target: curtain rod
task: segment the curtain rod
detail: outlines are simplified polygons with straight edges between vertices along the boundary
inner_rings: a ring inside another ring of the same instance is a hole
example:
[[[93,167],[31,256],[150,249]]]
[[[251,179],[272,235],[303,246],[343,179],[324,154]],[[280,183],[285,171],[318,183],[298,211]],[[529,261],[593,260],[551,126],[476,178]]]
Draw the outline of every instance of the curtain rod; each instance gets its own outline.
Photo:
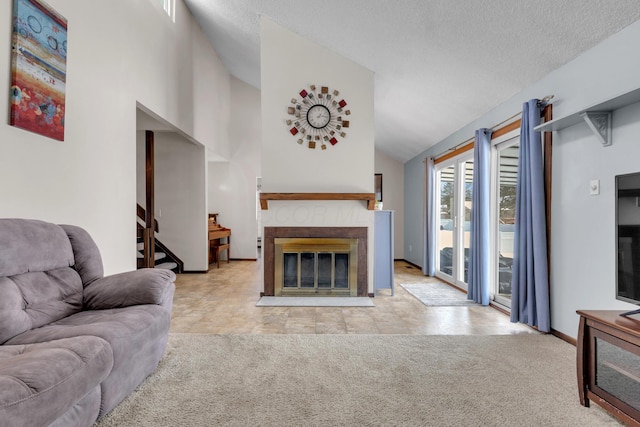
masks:
[[[439,154],[431,157],[436,159],[450,152],[457,150],[462,147],[474,141],[475,137],[474,135],[466,140],[447,150]],[[522,112],[518,112],[512,116],[493,126],[490,129],[494,130],[504,124],[514,119],[522,114]],[[542,103],[547,103],[554,98],[554,95],[548,95],[539,101]]]

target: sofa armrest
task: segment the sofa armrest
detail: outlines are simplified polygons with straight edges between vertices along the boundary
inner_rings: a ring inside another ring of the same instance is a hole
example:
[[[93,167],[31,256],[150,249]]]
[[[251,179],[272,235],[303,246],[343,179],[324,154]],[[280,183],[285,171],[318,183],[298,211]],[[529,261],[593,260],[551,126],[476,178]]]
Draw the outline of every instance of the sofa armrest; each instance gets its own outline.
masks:
[[[153,304],[165,306],[171,311],[172,300],[175,287],[174,282],[176,277],[174,272],[168,270],[147,268],[113,275],[101,278],[93,282],[84,289],[83,302],[86,309],[107,309],[146,304]]]

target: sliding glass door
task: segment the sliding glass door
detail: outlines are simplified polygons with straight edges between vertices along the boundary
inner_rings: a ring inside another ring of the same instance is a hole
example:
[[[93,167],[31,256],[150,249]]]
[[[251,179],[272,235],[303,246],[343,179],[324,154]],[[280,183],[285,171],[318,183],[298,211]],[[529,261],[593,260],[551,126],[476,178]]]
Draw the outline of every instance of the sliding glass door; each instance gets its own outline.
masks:
[[[493,222],[495,231],[494,256],[494,288],[492,292],[495,301],[507,307],[511,305],[511,285],[514,243],[515,212],[516,200],[516,188],[518,172],[519,142],[519,135],[515,135],[501,142],[497,141],[495,148],[495,162],[497,169],[494,175],[495,189]]]
[[[436,198],[438,213],[436,226],[438,230],[436,246],[437,250],[436,261],[436,275],[444,280],[448,281],[464,289],[467,289],[467,282],[470,236],[471,201],[473,170],[472,151],[441,163],[436,168],[438,194]]]

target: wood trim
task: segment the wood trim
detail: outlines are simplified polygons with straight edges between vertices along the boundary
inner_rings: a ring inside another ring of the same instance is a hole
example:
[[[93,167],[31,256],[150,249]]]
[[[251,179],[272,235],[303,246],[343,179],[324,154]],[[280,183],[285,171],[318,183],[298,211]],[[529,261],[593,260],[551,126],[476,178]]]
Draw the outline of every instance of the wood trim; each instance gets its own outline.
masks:
[[[145,221],[146,217],[146,212],[145,210],[140,204],[136,203],[137,215],[137,217],[144,221]],[[155,232],[159,232],[159,225],[157,220],[154,220],[154,228]],[[142,227],[139,222],[138,226]]]
[[[294,200],[332,201],[337,200],[362,200],[367,202],[367,210],[375,210],[375,193],[260,193],[260,204],[262,210],[268,210],[268,201],[273,200],[285,200],[289,201]]]
[[[578,338],[576,341],[576,372],[578,379],[578,396],[580,400],[580,404],[583,406],[589,407],[589,402],[587,399],[587,380],[584,356],[589,353],[588,349],[585,346],[589,345],[589,340],[584,336],[587,320],[584,316],[580,316],[580,320],[578,326]]]
[[[550,277],[551,267],[551,214],[552,192],[552,153],[553,149],[552,142],[552,132],[548,131],[543,133],[544,171],[545,203],[546,225],[547,249],[547,263],[548,275],[549,295],[551,295],[551,281]],[[542,111],[544,121],[547,122],[552,120],[552,104],[548,104]]]
[[[491,139],[492,140],[496,139],[510,132],[520,128],[521,126],[521,119],[519,119],[515,121],[500,128],[495,130],[492,134]]]
[[[492,308],[507,316],[510,316],[510,312],[503,306],[491,300],[489,304],[491,308]]]
[[[145,134],[146,160],[146,196],[145,219],[145,226],[149,229],[153,228],[155,218],[154,217],[155,208],[154,193],[154,137],[154,132],[147,130]]]
[[[589,390],[587,390],[586,393],[588,401],[591,400],[600,406],[609,413],[615,418],[624,424],[629,426],[634,427],[640,426],[640,422],[632,417],[620,411],[620,409],[609,402],[600,396]],[[588,407],[590,405],[584,405]]]
[[[577,347],[577,340],[574,338],[561,332],[554,329],[551,329],[550,333],[554,336],[564,341]]]
[[[457,156],[465,152],[469,151],[473,149],[475,145],[474,142],[470,142],[470,143],[454,150],[442,156],[437,158],[434,160],[434,164],[438,164]]]
[[[145,161],[146,165],[145,186],[146,192],[144,248],[144,259],[143,266],[147,268],[152,268],[155,264],[155,240],[154,225],[155,219],[154,215],[155,209],[154,194],[154,133],[148,129],[145,133]]]
[[[474,141],[471,141],[470,143],[458,148],[453,151],[435,159],[433,164],[438,164],[450,159],[470,150],[474,149],[475,145]],[[491,140],[496,139],[516,129],[520,128],[521,124],[521,118],[515,121],[493,131],[491,136]]]
[[[405,262],[413,267],[418,269],[422,271],[422,266],[416,264],[412,262],[405,259],[401,259],[397,261],[401,261]]]

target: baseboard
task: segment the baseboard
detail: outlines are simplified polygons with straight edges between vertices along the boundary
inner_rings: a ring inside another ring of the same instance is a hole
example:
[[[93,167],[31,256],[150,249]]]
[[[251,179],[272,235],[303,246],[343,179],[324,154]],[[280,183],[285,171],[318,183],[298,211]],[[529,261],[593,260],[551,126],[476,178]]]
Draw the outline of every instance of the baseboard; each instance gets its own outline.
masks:
[[[230,261],[253,261],[253,262],[257,261],[257,258],[231,258]]]
[[[422,267],[409,261],[405,259],[399,259],[395,261],[403,261],[417,269],[422,270]]]
[[[494,309],[508,316],[510,316],[510,312],[503,307],[503,306],[496,303],[492,301],[491,300],[489,305]]]
[[[184,271],[180,274],[205,274],[209,271],[207,270],[191,270],[187,271]]]
[[[551,329],[550,333],[566,342],[575,346],[577,345],[577,340],[574,338],[565,334],[554,329]]]

